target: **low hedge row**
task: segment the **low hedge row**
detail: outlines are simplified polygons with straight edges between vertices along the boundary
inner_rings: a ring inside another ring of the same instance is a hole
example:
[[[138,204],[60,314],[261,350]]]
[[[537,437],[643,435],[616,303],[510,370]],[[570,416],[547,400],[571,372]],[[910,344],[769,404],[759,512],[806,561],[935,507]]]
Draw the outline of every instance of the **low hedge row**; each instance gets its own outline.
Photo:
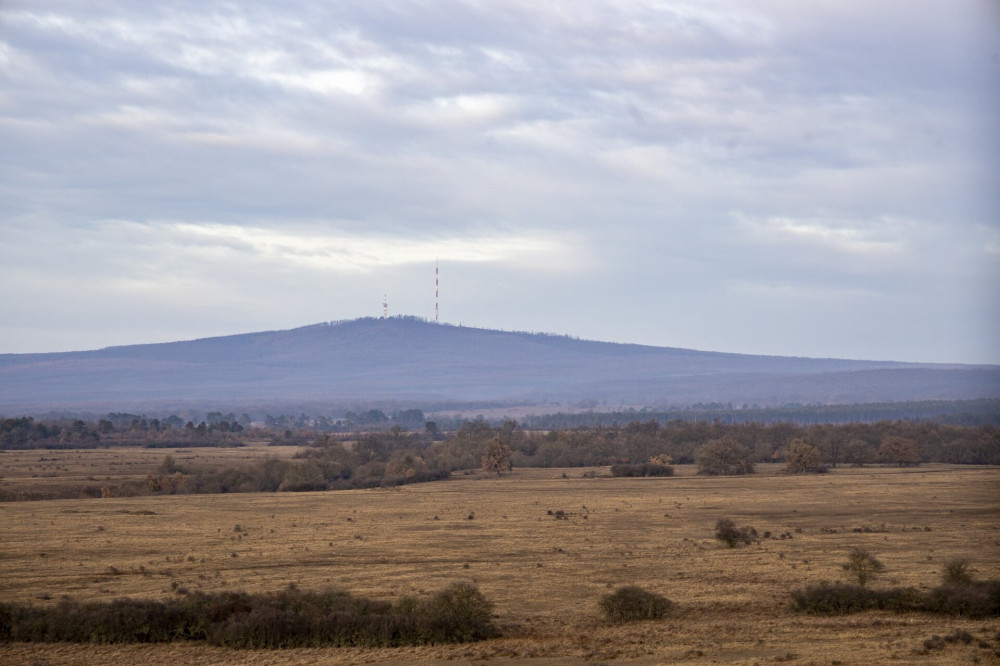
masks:
[[[197,593],[166,601],[120,599],[109,602],[79,603],[67,600],[50,607],[9,604],[0,604],[0,641],[38,642],[146,643],[201,639],[215,645],[237,648],[275,648],[337,646],[381,647],[466,642],[489,638],[499,634],[491,621],[492,605],[473,585],[457,583],[426,599],[404,598],[395,604],[361,598],[340,591],[304,592],[292,587],[272,594],[220,593]]]
[[[675,470],[673,466],[655,463],[639,463],[637,464],[618,464],[612,465],[610,470],[613,477],[664,477],[673,476]]]
[[[822,583],[792,592],[793,608],[804,612],[829,615],[839,615],[872,610],[885,610],[897,612],[925,612],[979,618],[1000,616],[1000,581],[973,581],[962,584],[945,584],[926,592],[911,588],[870,589],[859,585]]]

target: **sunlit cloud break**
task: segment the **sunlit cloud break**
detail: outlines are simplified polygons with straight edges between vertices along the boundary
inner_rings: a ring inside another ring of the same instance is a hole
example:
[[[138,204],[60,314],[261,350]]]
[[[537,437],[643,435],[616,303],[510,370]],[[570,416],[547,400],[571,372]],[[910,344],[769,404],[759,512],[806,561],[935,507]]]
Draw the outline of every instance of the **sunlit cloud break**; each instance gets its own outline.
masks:
[[[744,224],[755,234],[766,240],[780,241],[795,241],[820,245],[843,252],[855,254],[886,253],[896,253],[902,250],[902,245],[896,236],[902,223],[896,220],[881,219],[863,224],[853,224],[824,220],[775,217],[761,221],[743,220]]]
[[[495,262],[520,262],[545,257],[547,261],[566,267],[572,263],[564,239],[557,240],[541,235],[511,234],[442,238],[438,237],[410,238],[370,234],[300,232],[256,226],[210,223],[160,222],[149,224],[130,222],[112,222],[119,232],[137,236],[156,236],[157,242],[170,244],[176,251],[206,260],[217,261],[239,260],[277,264],[292,264],[296,267],[329,272],[365,272],[381,268],[423,263],[439,258],[444,261],[476,263]]]

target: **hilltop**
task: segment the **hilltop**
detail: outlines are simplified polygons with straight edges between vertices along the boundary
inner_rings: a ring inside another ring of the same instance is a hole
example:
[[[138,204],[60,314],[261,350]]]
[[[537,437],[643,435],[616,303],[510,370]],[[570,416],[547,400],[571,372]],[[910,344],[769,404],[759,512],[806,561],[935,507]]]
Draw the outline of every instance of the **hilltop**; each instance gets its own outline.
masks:
[[[1000,397],[1000,367],[748,355],[581,340],[564,336],[440,325],[409,317],[322,323],[289,330],[261,332],[167,343],[120,346],[91,351],[0,355],[0,413],[39,413],[54,410],[170,409],[192,407],[268,408],[398,402],[416,406],[453,403],[523,403],[588,401],[593,404],[687,405],[708,402],[767,405],[795,402],[823,404]]]

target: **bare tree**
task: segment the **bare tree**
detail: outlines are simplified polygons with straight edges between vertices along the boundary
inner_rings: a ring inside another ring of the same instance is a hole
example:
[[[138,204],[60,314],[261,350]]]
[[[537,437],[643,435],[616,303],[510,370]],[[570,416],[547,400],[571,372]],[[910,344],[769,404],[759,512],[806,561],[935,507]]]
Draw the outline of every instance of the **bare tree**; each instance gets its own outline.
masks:
[[[848,556],[848,561],[842,565],[844,569],[850,577],[856,579],[859,585],[864,586],[885,570],[885,565],[866,549],[860,548],[854,548]]]

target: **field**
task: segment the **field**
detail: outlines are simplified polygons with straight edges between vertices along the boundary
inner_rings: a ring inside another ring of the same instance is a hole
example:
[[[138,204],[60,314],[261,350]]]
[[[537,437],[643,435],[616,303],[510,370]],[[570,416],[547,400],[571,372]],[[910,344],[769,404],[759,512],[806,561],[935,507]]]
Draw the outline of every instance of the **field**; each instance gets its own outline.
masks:
[[[269,456],[288,458],[301,449],[297,447],[278,447],[258,443],[240,447],[198,447],[171,449],[132,447],[116,447],[74,450],[53,450],[37,449],[0,451],[0,487],[12,493],[77,488],[106,484],[114,486],[124,481],[140,481],[150,472],[156,470],[166,455],[170,455],[178,464],[191,471],[237,466]]]
[[[942,562],[954,557],[969,557],[977,578],[1000,578],[1000,469],[956,467],[838,469],[823,476],[787,476],[766,465],[753,477],[702,478],[683,465],[673,478],[635,479],[583,476],[587,469],[519,470],[500,479],[478,473],[402,488],[316,493],[169,496],[0,503],[0,599],[54,604],[63,594],[82,601],[126,596],[162,598],[197,590],[276,590],[293,583],[304,589],[339,587],[364,596],[387,598],[437,591],[453,581],[473,581],[494,603],[504,638],[469,645],[371,650],[331,649],[237,652],[195,644],[120,646],[0,644],[0,663],[67,664],[129,663],[212,664],[492,663],[809,663],[998,663],[1000,622],[917,614],[868,613],[830,618],[790,611],[788,591],[811,582],[844,579],[840,566],[851,547],[866,546],[888,566],[879,584],[929,588],[937,585]],[[601,620],[597,603],[602,595],[632,583],[668,596],[678,606],[675,615],[663,621],[611,626]],[[31,452],[34,465],[53,465],[78,475],[108,476],[92,456],[110,455],[101,451]],[[731,550],[713,538],[714,524],[722,516],[771,534],[759,544]],[[965,629],[976,639],[921,655],[926,638]],[[19,473],[6,466],[3,483],[16,483]],[[131,453],[162,459],[164,451]],[[259,455],[256,449],[230,455]],[[127,473],[145,473],[140,464]]]

